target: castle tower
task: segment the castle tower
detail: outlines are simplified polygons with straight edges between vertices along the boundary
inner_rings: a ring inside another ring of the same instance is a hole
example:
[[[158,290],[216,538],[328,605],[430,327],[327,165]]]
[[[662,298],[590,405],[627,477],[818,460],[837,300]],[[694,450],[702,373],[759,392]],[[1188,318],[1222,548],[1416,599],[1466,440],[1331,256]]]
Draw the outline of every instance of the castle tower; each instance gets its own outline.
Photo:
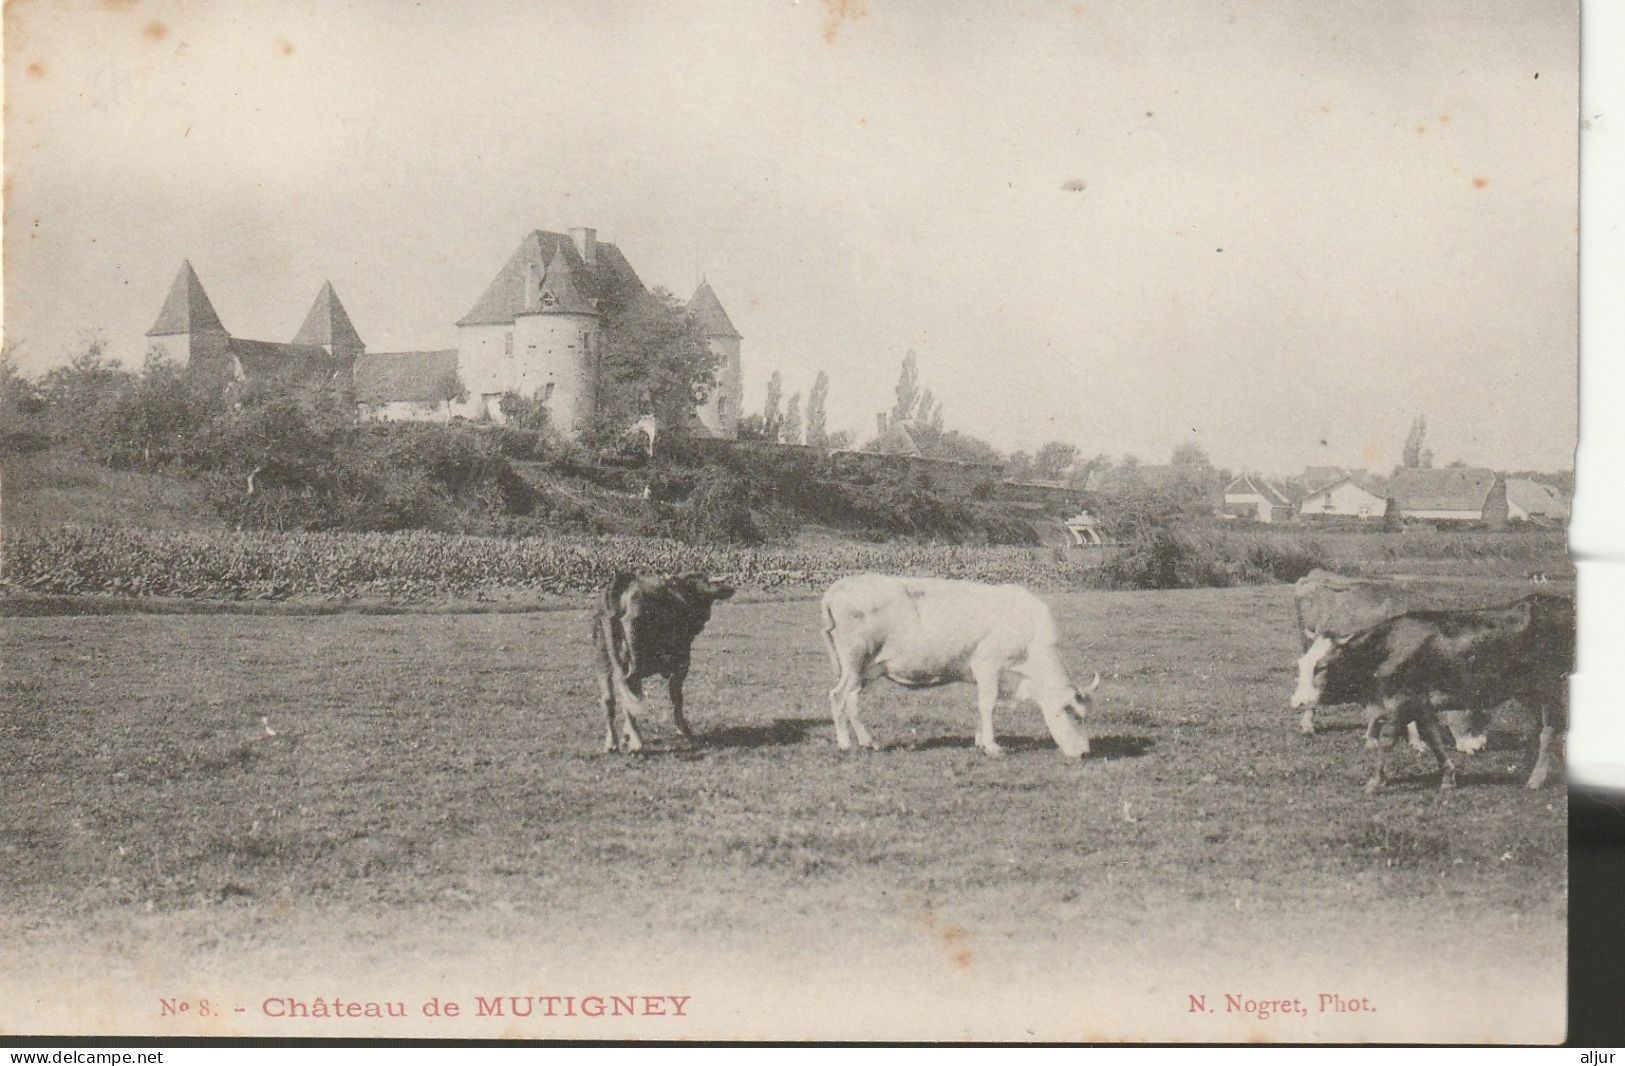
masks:
[[[736,439],[739,415],[743,399],[741,368],[741,337],[707,280],[702,281],[687,306],[700,325],[714,354],[718,355],[717,382],[706,401],[697,411],[700,420],[716,437]]]
[[[298,345],[323,348],[331,355],[352,359],[365,351],[365,346],[331,284],[328,280],[323,286],[292,343]]]
[[[602,318],[595,304],[583,294],[572,258],[580,256],[570,244],[560,243],[541,271],[527,263],[522,308],[514,317],[515,373],[514,389],[519,395],[544,401],[551,424],[567,434],[579,431],[594,414],[602,338]]]
[[[150,349],[161,353],[170,360],[201,372],[230,374],[228,346],[230,339],[190,262],[184,261],[156,321],[147,334]]]

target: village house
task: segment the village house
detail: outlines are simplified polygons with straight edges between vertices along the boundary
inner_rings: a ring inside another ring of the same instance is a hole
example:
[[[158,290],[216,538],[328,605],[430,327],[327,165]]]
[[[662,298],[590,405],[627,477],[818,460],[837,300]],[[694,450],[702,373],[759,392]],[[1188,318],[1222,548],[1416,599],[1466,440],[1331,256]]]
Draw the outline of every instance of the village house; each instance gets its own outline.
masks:
[[[1318,519],[1383,519],[1387,510],[1387,488],[1382,482],[1365,474],[1346,474],[1340,478],[1302,497],[1296,506],[1300,518],[1310,521]]]
[[[1390,483],[1388,493],[1405,519],[1445,522],[1480,522],[1495,526],[1504,525],[1508,519],[1508,495],[1506,480],[1489,469],[1461,467],[1438,469],[1402,468],[1396,471]]]
[[[1254,475],[1240,475],[1225,486],[1222,514],[1228,517],[1246,519],[1268,524],[1287,522],[1294,516],[1294,508],[1283,491],[1264,478]]]
[[[1509,521],[1527,521],[1542,525],[1564,525],[1569,518],[1570,508],[1562,494],[1551,486],[1528,479],[1508,478],[1506,484]]]
[[[189,261],[185,262],[148,337],[150,346],[183,365],[213,373],[230,382],[329,380],[352,384],[358,418],[379,421],[503,421],[502,399],[509,395],[542,401],[554,426],[571,436],[594,418],[610,313],[647,290],[615,244],[599,240],[593,228],[577,228],[567,234],[540,230],[529,232],[468,313],[457,322],[457,347],[445,350],[369,353],[331,284],[325,284],[300,330],[289,344],[234,338],[223,326]],[[696,428],[714,437],[735,438],[742,398],[741,336],[709,283],[703,280],[687,305],[719,360],[717,385],[698,408]]]

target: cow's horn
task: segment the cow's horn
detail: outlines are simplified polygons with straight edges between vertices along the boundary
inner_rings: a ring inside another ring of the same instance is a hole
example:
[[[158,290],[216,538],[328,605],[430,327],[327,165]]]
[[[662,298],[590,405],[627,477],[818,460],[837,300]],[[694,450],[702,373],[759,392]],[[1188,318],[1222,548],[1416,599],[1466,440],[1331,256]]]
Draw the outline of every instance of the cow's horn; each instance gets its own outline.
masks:
[[[1101,678],[1098,672],[1096,672],[1090,685],[1082,691],[1081,695],[1086,696],[1090,695],[1100,684]]]

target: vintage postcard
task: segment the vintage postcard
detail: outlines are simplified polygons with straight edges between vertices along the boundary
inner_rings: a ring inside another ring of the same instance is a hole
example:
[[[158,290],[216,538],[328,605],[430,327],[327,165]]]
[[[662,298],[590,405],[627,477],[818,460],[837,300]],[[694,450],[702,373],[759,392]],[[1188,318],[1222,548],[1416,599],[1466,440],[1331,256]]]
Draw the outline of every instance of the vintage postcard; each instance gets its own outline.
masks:
[[[1579,11],[1572,0],[522,2],[18,0],[5,6],[4,360],[0,362],[0,1033],[58,1035],[842,1041],[1561,1042],[1565,1036],[1567,679],[1575,657],[1574,572],[1565,549],[1576,449]]]

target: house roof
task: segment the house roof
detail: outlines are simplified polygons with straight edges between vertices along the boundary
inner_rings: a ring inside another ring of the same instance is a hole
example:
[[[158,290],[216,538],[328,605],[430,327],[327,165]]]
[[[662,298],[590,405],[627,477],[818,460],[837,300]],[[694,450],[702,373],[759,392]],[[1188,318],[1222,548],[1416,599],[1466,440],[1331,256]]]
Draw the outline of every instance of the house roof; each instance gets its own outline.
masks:
[[[330,355],[325,349],[314,346],[231,338],[227,341],[227,351],[235,358],[245,380],[293,382],[329,377],[349,367],[348,357]]]
[[[324,284],[293,341],[297,345],[319,346],[330,345],[341,347],[364,348],[363,343],[329,280]]]
[[[572,279],[585,299],[597,302],[598,309],[617,306],[630,292],[643,292],[642,283],[618,248],[612,242],[596,241],[595,263],[588,267],[568,234],[536,230],[524,236],[517,249],[491,282],[470,312],[457,322],[459,326],[511,324],[517,314],[525,313],[525,282],[532,267],[537,277],[542,277],[556,257],[563,256],[572,271]]]
[[[737,331],[708,281],[703,279],[687,305],[708,337],[724,337],[739,338],[743,336]]]
[[[1498,475],[1488,469],[1460,467],[1456,468],[1428,469],[1402,468],[1396,472],[1389,486],[1389,494],[1403,511],[1447,511],[1482,512],[1487,496],[1496,483]]]
[[[1251,475],[1240,475],[1224,487],[1224,495],[1255,495],[1273,505],[1280,506],[1292,506],[1284,493],[1264,478]]]
[[[1386,497],[1387,489],[1386,483],[1367,474],[1347,474],[1306,494],[1302,499],[1306,501],[1311,498],[1331,491],[1345,484],[1352,484],[1371,495],[1380,499]]]
[[[1351,473],[1348,469],[1338,466],[1307,466],[1297,480],[1302,484],[1307,493],[1312,494],[1324,488],[1340,482]]]
[[[420,403],[437,402],[447,399],[445,385],[458,372],[457,350],[385,353],[363,353],[354,359],[355,400],[359,403],[414,402]]]
[[[221,322],[189,261],[184,261],[156,321],[146,336],[160,336],[202,331],[226,332]]]
[[[1545,484],[1528,479],[1507,478],[1506,485],[1509,504],[1532,516],[1543,516],[1553,518],[1567,518],[1570,512],[1568,504],[1556,490]]]

